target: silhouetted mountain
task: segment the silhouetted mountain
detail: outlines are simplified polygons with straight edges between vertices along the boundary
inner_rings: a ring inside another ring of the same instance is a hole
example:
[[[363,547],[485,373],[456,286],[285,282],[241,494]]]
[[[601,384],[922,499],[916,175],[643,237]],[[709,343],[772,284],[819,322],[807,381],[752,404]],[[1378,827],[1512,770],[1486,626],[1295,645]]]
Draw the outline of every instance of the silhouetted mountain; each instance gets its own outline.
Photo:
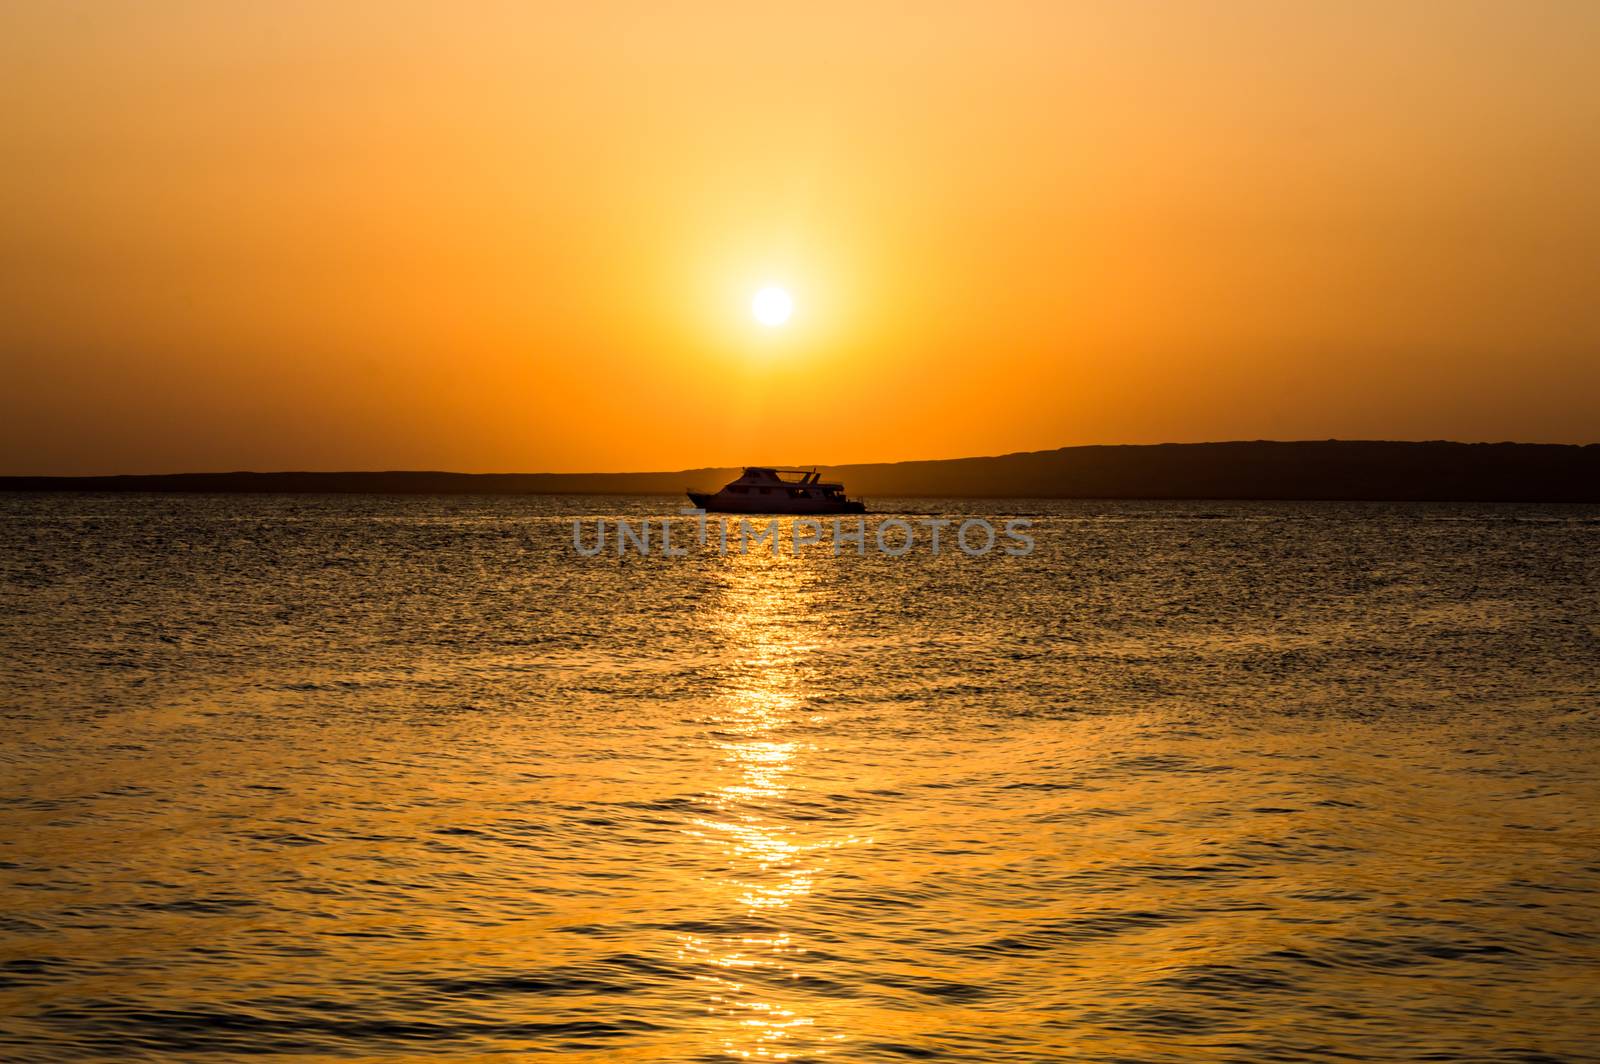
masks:
[[[1600,446],[1488,443],[1329,441],[1087,446],[989,457],[821,467],[830,479],[842,480],[853,496],[880,497],[1411,500],[1554,502],[1600,502]],[[668,473],[532,474],[469,474],[442,472],[249,472],[77,477],[0,477],[0,490],[79,491],[464,494],[681,494],[686,488],[715,489],[738,474],[737,469],[699,469]]]

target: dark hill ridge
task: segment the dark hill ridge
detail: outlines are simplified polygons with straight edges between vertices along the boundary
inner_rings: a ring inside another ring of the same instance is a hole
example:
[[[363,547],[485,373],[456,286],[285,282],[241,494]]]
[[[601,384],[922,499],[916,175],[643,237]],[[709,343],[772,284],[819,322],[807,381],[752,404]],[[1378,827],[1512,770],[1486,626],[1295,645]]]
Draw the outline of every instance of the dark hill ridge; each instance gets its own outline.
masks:
[[[1392,500],[1559,502],[1600,502],[1600,446],[1492,443],[1327,441],[1088,446],[989,457],[820,467],[856,496],[1038,498]],[[249,472],[77,477],[0,477],[0,491],[79,491],[465,494],[681,494],[687,487],[716,489],[739,473],[737,469],[701,469],[667,473],[528,474],[469,474],[442,472]]]

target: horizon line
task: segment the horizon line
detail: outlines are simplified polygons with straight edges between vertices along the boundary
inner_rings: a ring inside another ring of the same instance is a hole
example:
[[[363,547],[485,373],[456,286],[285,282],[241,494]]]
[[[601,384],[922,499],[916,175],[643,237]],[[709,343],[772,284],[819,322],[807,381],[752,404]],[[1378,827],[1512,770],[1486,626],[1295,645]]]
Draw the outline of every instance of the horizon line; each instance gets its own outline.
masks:
[[[518,476],[572,477],[615,476],[663,476],[756,467],[836,469],[853,467],[910,465],[919,463],[976,461],[1058,453],[1063,451],[1109,449],[1140,449],[1266,445],[1299,446],[1319,444],[1490,447],[1522,447],[1577,448],[1600,447],[1600,441],[1585,443],[1528,442],[1511,440],[1472,441],[1437,438],[1421,440],[1329,437],[1320,439],[1237,439],[1178,442],[1077,444],[991,454],[849,462],[750,462],[682,467],[677,469],[584,470],[564,471],[536,470],[465,471],[436,468],[340,468],[224,469],[110,473],[0,473],[0,480],[52,480],[221,476],[350,475],[426,474],[471,477]]]

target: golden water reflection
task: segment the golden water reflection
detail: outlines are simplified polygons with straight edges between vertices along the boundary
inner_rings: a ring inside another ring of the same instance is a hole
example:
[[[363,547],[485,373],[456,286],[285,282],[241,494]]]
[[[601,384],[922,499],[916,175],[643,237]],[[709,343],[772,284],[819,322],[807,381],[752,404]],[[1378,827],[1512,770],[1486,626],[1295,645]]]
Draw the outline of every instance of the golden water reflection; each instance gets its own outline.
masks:
[[[726,923],[742,932],[684,937],[681,956],[706,965],[710,1011],[728,1022],[718,1032],[719,1048],[732,1058],[784,1060],[802,1053],[814,1057],[845,1036],[817,1031],[819,1018],[772,984],[799,978],[803,952],[784,925],[792,905],[811,893],[825,865],[824,852],[856,841],[802,833],[794,821],[785,817],[784,807],[808,789],[804,773],[813,744],[794,737],[794,729],[820,720],[807,709],[809,658],[819,634],[808,621],[808,602],[818,593],[814,574],[798,559],[751,556],[730,558],[720,603],[709,623],[724,647],[720,679],[723,694],[712,722],[725,781],[708,795],[716,814],[697,821],[695,835],[716,849],[726,870],[712,887],[726,899]]]

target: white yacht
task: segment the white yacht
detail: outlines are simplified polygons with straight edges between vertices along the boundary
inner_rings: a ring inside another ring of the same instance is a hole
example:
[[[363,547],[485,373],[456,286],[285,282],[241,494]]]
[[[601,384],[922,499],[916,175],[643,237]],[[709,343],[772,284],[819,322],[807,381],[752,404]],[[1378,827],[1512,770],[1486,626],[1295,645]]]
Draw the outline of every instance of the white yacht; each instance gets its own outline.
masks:
[[[846,498],[842,483],[822,482],[818,470],[799,470],[764,467],[745,467],[741,476],[715,493],[688,491],[688,496],[695,506],[712,513],[747,513],[803,515],[865,513],[863,501]]]

